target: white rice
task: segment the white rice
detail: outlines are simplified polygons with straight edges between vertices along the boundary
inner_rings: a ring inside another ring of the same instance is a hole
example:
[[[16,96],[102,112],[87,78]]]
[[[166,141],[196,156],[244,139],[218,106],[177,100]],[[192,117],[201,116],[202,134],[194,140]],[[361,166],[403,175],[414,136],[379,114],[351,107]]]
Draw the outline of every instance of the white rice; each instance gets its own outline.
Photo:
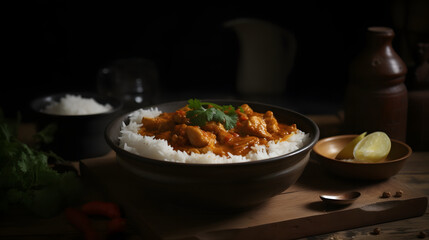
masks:
[[[142,117],[156,117],[163,112],[155,108],[145,110],[141,109],[132,112],[129,116],[130,123],[127,126],[123,121],[121,128],[119,140],[120,140],[120,147],[125,150],[144,157],[161,160],[186,163],[226,163],[245,162],[271,158],[292,152],[304,146],[310,138],[309,135],[299,130],[297,133],[289,137],[287,141],[278,142],[270,141],[267,146],[263,145],[254,146],[250,152],[245,156],[231,154],[227,157],[223,157],[210,152],[203,154],[191,153],[191,154],[181,151],[176,151],[170,146],[166,140],[159,139],[149,136],[143,136],[137,133],[142,125],[141,121]]]
[[[44,109],[42,111],[46,113],[57,115],[85,115],[101,113],[110,111],[113,107],[109,104],[102,105],[91,98],[83,98],[79,95],[75,95],[67,94],[66,96],[61,98],[59,102],[53,102]]]

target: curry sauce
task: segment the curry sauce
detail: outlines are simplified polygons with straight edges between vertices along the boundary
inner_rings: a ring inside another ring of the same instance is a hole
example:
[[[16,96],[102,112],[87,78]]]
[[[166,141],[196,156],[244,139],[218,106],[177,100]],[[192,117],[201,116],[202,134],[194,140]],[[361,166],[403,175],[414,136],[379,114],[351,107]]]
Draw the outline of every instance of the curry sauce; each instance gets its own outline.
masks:
[[[183,151],[189,153],[206,153],[210,151],[220,156],[235,155],[246,156],[254,145],[267,145],[269,141],[285,141],[293,134],[298,131],[296,124],[288,125],[279,123],[271,110],[264,113],[259,113],[252,110],[249,105],[243,103],[235,112],[237,115],[237,121],[234,128],[227,130],[221,122],[211,121],[207,121],[204,125],[200,126],[192,125],[186,113],[192,109],[186,106],[174,112],[161,114],[154,118],[142,117],[142,126],[139,130],[139,134],[145,136],[152,136],[156,139],[164,139],[176,150]]]

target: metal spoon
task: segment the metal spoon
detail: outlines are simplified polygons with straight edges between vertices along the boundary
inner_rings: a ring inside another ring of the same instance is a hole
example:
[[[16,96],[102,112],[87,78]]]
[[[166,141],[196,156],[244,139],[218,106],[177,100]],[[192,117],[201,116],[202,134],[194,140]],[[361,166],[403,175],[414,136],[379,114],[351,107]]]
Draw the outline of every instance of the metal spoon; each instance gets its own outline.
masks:
[[[358,198],[361,196],[361,193],[356,191],[352,191],[354,192],[349,192],[341,194],[335,195],[320,195],[321,200],[329,204],[342,205],[347,205],[352,203]]]

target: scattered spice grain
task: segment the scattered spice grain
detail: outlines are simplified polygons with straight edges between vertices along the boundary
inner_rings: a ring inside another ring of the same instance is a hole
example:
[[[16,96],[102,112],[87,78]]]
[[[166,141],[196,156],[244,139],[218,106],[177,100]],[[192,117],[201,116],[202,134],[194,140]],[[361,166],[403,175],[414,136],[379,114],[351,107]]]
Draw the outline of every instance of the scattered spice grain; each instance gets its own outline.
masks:
[[[381,229],[380,228],[377,228],[373,229],[374,230],[370,233],[373,235],[379,235],[381,233]]]
[[[394,196],[395,197],[397,198],[402,197],[403,193],[403,192],[404,191],[400,190],[396,192]]]
[[[391,193],[389,192],[383,192],[381,198],[390,198],[391,197]]]
[[[426,232],[422,231],[420,231],[418,235],[417,236],[417,237],[422,239],[425,238],[426,238],[427,234]]]

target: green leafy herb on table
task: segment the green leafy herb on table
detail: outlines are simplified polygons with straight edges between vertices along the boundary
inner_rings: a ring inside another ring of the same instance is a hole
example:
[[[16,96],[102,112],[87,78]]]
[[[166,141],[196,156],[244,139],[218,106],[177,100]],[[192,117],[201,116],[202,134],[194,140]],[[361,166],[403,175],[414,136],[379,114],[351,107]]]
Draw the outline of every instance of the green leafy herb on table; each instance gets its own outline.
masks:
[[[11,209],[20,209],[24,208],[37,215],[43,217],[49,217],[58,213],[66,206],[76,200],[81,188],[80,181],[76,174],[73,172],[60,173],[52,169],[48,164],[48,157],[57,157],[53,152],[44,152],[19,141],[16,136],[18,123],[5,119],[0,108],[0,214],[9,214]],[[47,133],[42,131],[42,135]],[[44,138],[50,138],[45,135]]]
[[[54,139],[54,135],[57,130],[58,126],[57,125],[52,123],[46,126],[40,131],[36,133],[34,137],[36,141],[36,147],[39,148],[44,144],[48,144],[52,143]],[[62,159],[58,159],[61,160],[62,162]]]
[[[225,105],[221,106],[213,103],[206,102],[202,102],[197,99],[188,99],[188,106],[191,110],[186,113],[186,117],[189,118],[192,125],[203,126],[210,121],[214,121],[224,124],[225,129],[229,130],[235,127],[237,122],[238,118],[237,112],[236,114],[235,109],[232,105]]]

